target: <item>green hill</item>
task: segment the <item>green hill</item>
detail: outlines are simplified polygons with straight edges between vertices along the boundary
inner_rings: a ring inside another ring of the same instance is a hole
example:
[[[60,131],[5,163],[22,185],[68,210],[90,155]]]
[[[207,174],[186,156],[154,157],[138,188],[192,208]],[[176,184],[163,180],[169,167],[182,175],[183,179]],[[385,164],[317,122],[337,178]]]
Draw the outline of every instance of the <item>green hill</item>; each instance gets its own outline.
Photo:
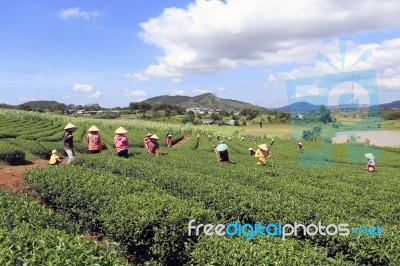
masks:
[[[57,111],[66,109],[66,105],[62,103],[60,103],[56,101],[31,101],[24,103],[17,106],[15,107],[18,109],[29,111]]]
[[[167,95],[159,96],[147,99],[145,102],[154,103],[158,102],[162,103],[173,104],[185,108],[199,108],[219,110],[232,111],[239,111],[248,108],[255,109],[263,111],[268,111],[265,108],[247,103],[235,100],[228,99],[224,99],[217,97],[211,93],[207,93],[192,97],[186,96],[169,96]]]

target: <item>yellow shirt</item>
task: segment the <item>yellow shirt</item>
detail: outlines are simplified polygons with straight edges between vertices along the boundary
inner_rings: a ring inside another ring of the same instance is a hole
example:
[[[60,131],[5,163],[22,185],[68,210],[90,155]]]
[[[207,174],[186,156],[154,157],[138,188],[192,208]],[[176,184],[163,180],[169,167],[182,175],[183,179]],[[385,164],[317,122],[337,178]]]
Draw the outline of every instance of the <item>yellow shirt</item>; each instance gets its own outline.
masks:
[[[259,149],[258,148],[254,156],[257,158],[258,158],[257,164],[260,165],[265,165],[266,161],[266,159],[269,155],[269,151],[266,151]]]
[[[59,156],[58,156],[54,154],[52,154],[50,158],[49,164],[52,165],[57,164],[59,160]]]

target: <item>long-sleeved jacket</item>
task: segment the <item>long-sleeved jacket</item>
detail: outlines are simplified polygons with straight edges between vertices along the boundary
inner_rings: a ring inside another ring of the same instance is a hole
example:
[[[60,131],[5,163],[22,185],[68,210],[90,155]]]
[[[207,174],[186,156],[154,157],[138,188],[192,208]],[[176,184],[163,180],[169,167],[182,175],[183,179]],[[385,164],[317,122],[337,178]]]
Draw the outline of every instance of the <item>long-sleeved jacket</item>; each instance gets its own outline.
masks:
[[[99,134],[95,134],[89,133],[87,136],[88,150],[90,151],[101,150],[102,148],[102,143],[101,138]]]
[[[128,149],[129,144],[128,140],[126,136],[122,134],[116,134],[114,138],[114,143],[116,147],[117,152]]]
[[[258,158],[257,164],[260,165],[265,165],[266,161],[266,157],[267,159],[270,155],[269,151],[265,151],[259,148],[256,152],[254,156],[257,158]]]

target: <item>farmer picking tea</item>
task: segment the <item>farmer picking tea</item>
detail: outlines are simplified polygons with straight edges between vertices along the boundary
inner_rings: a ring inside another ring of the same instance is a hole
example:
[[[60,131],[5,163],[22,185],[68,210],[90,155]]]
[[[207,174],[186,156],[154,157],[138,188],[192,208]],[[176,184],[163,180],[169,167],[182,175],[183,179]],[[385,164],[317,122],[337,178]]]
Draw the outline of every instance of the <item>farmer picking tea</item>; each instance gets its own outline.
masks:
[[[157,135],[155,134],[151,136],[150,135],[150,140],[149,149],[151,153],[157,156],[159,155],[159,146],[158,139],[159,139]]]
[[[166,139],[167,147],[171,147],[172,145],[172,136],[173,135],[169,134]]]
[[[152,152],[150,151],[150,147],[149,146],[151,141],[150,138],[153,135],[149,133],[150,134],[147,134],[143,140],[145,148],[147,153],[148,153]]]
[[[302,148],[303,146],[301,142],[299,143],[298,143],[297,147],[298,145],[298,151],[302,151]]]
[[[94,125],[88,129],[89,133],[87,136],[88,149],[88,153],[94,154],[98,154],[101,153],[102,149],[102,143],[101,138],[99,134],[99,129]]]
[[[128,158],[128,149],[129,143],[127,138],[125,135],[128,131],[124,128],[123,127],[119,127],[115,132],[116,134],[114,138],[114,142],[116,151],[118,156]]]
[[[52,154],[50,158],[49,163],[51,165],[57,165],[61,163],[61,161],[58,155],[58,151],[56,150],[52,150]]]
[[[67,164],[71,163],[74,159],[74,148],[73,137],[72,133],[76,130],[76,126],[71,123],[69,123],[65,126],[64,131],[64,150],[67,154],[68,156],[68,160]]]
[[[229,162],[229,156],[227,148],[228,149],[227,143],[226,145],[224,142],[225,141],[220,141],[220,144],[216,145],[213,145],[213,147],[217,155],[217,158],[219,162]]]
[[[248,148],[249,154],[250,156],[254,156],[255,154],[255,153],[254,149],[250,147],[249,150]]]
[[[376,171],[376,167],[375,160],[374,162],[375,157],[372,153],[368,153],[366,154],[365,155],[365,156],[368,160],[368,162],[365,168],[366,171],[370,172],[374,172]]]
[[[271,157],[271,155],[270,150],[266,144],[260,144],[262,145],[258,145],[258,148],[254,156],[257,158],[258,158],[257,163],[258,165],[263,166],[266,164],[266,159]]]

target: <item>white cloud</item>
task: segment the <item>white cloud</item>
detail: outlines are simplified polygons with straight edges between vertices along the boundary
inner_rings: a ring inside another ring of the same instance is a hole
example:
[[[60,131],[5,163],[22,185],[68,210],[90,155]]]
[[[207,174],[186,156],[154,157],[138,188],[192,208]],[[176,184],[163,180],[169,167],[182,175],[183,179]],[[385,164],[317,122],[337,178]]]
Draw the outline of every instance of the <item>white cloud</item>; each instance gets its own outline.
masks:
[[[182,74],[174,70],[169,68],[165,65],[164,64],[161,64],[157,65],[151,65],[146,69],[143,71],[135,73],[126,73],[123,77],[130,79],[134,79],[138,81],[145,81],[149,80],[150,77],[155,76],[159,77],[170,78],[171,81],[176,83],[181,82]]]
[[[307,85],[303,86],[297,86],[296,89],[296,97],[312,96],[319,95],[319,91],[318,87],[315,86],[317,85]]]
[[[329,92],[328,97],[328,103],[327,101],[328,106],[347,104],[352,104],[350,103],[359,104],[364,104],[369,105],[370,103],[369,92],[363,87],[359,83],[345,82],[336,86]]]
[[[98,10],[90,11],[84,11],[79,8],[81,7],[77,7],[75,8],[71,8],[60,10],[58,13],[58,17],[62,19],[77,18],[82,18],[88,20],[94,19],[100,16],[104,13]]]
[[[86,98],[91,99],[99,99],[101,95],[101,92],[97,90],[98,91],[94,91],[94,87],[92,85],[88,84],[81,84],[77,83],[76,85],[75,83],[73,90],[77,92],[89,94],[86,97]]]
[[[75,84],[73,89],[78,92],[89,93],[93,92],[94,89],[92,85],[86,84]]]
[[[346,88],[334,88],[330,91],[329,95],[332,96],[339,96],[345,94],[351,94],[353,93],[355,95],[368,95],[368,91],[367,90],[362,88],[358,86],[357,87],[353,89],[350,86]]]
[[[101,92],[99,91],[95,91],[95,92],[87,96],[86,97],[86,98],[91,99],[99,99],[101,95]]]
[[[18,98],[19,101],[24,102],[35,101],[46,100],[49,98],[45,97],[21,97],[23,98]]]
[[[339,73],[351,71],[360,71],[368,69],[375,71],[379,90],[388,91],[400,90],[400,62],[400,38],[396,39],[388,40],[379,43],[360,44],[350,43],[348,45],[347,52],[343,69],[337,41],[330,42],[320,47],[321,51],[332,63],[337,69],[319,61],[316,61],[314,66],[302,67],[295,68],[289,72],[281,72],[270,74],[267,83],[267,87],[285,87],[285,82],[290,79],[305,77]],[[360,57],[369,48],[373,55],[354,67],[350,68]],[[358,82],[357,73],[353,81]]]
[[[69,96],[62,96],[62,99],[71,99],[73,97]]]
[[[141,90],[130,90],[126,88],[124,89],[123,90],[123,96],[128,97],[144,97],[146,96],[146,92]]]
[[[186,94],[185,93],[184,90],[175,90],[171,91],[170,95],[173,96],[177,96],[178,95],[182,96]]]
[[[220,87],[219,86],[218,91],[224,92],[225,90],[225,88],[224,87]]]
[[[196,89],[194,90],[193,91],[193,92],[202,94],[209,93],[212,91],[205,89]]]
[[[313,61],[316,52],[323,42],[317,40],[323,40],[334,36],[394,28],[400,26],[400,6],[396,0],[378,1],[348,0],[330,0],[322,1],[306,0],[302,1],[290,0],[274,1],[252,0],[250,5],[248,0],[207,1],[197,0],[184,8],[167,8],[158,16],[140,24],[143,30],[139,35],[146,43],[160,47],[164,54],[157,58],[158,64],[148,66],[145,70],[134,74],[137,79],[144,80],[154,77],[180,78],[187,73],[212,73],[227,69],[233,68],[242,63],[251,65],[262,64],[304,63]]]
[[[170,78],[170,81],[176,83],[178,83],[182,82],[182,78],[178,77],[174,77]]]
[[[382,78],[377,80],[378,86],[379,87],[385,88],[389,90],[400,90],[400,76],[398,75],[394,76],[396,77],[390,78]]]

